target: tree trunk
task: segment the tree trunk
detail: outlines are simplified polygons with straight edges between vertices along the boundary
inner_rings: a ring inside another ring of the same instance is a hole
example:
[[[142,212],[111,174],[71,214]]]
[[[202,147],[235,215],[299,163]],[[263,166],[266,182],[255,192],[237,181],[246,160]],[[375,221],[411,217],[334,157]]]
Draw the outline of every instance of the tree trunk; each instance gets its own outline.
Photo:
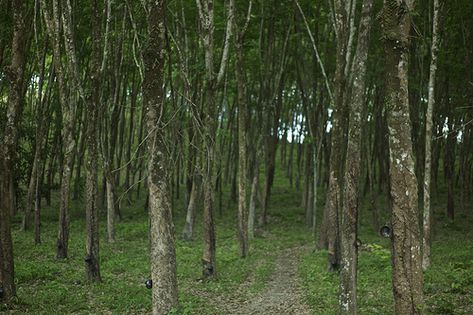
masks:
[[[73,200],[78,200],[81,195],[81,176],[82,166],[85,154],[86,143],[86,139],[88,124],[89,123],[88,116],[89,113],[85,113],[85,118],[78,117],[78,119],[83,119],[82,128],[82,132],[79,141],[77,155],[77,162],[75,179],[74,186],[73,197],[72,195]]]
[[[98,164],[98,140],[97,142],[98,119],[100,104],[100,90],[101,80],[100,65],[101,57],[100,53],[101,31],[99,7],[98,1],[94,0],[93,7],[94,22],[93,25],[92,59],[91,84],[91,94],[87,104],[87,125],[86,129],[87,151],[86,178],[86,251],[85,265],[86,277],[88,281],[101,282],[99,258],[99,240],[98,217],[98,178],[97,174]]]
[[[40,219],[41,211],[41,200],[40,183],[41,177],[37,176],[36,181],[35,194],[35,198],[34,219],[34,227],[35,241],[35,245],[41,244],[41,223]]]
[[[35,208],[36,210],[36,201],[34,201],[38,184],[38,178],[41,172],[40,168],[41,166],[43,148],[43,144],[45,136],[45,131],[46,119],[49,120],[50,118],[46,118],[49,108],[49,97],[53,84],[48,84],[48,88],[45,95],[43,95],[44,82],[47,46],[47,38],[45,38],[44,51],[41,58],[41,68],[39,80],[38,94],[36,114],[35,147],[35,151],[30,179],[28,187],[27,200],[24,208],[25,212],[22,221],[22,225],[21,229],[24,231],[29,229],[31,218],[31,208],[34,202]],[[50,66],[49,82],[53,82],[54,67]]]
[[[428,104],[426,116],[425,147],[425,160],[424,181],[423,190],[424,188],[423,230],[423,249],[422,264],[423,270],[427,270],[431,264],[431,236],[432,216],[430,199],[431,187],[431,159],[432,155],[431,151],[432,141],[432,124],[433,108],[435,104],[435,83],[437,67],[437,58],[439,46],[439,38],[438,34],[439,22],[439,11],[440,9],[439,0],[434,0],[434,11],[432,37],[431,57],[428,92]]]
[[[125,144],[125,136],[126,106],[126,95],[128,92],[126,85],[126,81],[124,81],[123,95],[121,101],[121,106],[124,108],[120,112],[120,121],[117,132],[118,132],[118,138],[117,140],[118,146],[116,154],[117,158],[116,166],[116,170],[114,171],[115,179],[115,184],[117,188],[120,187],[121,173],[122,168],[121,164],[122,162],[123,152]]]
[[[342,180],[342,166],[344,147],[344,104],[346,79],[344,75],[348,40],[347,33],[348,29],[347,18],[347,14],[344,1],[338,0],[335,1],[336,21],[337,43],[335,82],[334,105],[332,116],[331,149],[329,171],[329,184],[325,207],[327,222],[328,268],[329,272],[339,268],[340,262],[340,256],[339,231],[340,219],[339,215],[342,204],[341,196]]]
[[[62,115],[62,125],[61,134],[63,146],[63,163],[61,179],[60,208],[58,230],[58,237],[56,245],[56,257],[59,259],[67,258],[68,243],[69,237],[69,212],[71,169],[74,157],[75,145],[75,140],[73,135],[74,129],[74,120],[76,117],[76,95],[72,95],[68,97],[68,93],[66,85],[66,79],[65,68],[61,60],[61,26],[63,23],[66,29],[69,25],[69,21],[65,21],[60,17],[65,15],[59,11],[62,9],[57,0],[54,0],[52,4],[52,14],[49,10],[45,0],[41,0],[41,7],[48,33],[52,40],[53,44],[53,53],[55,65],[55,69],[59,85],[59,92]],[[75,60],[75,56],[72,39],[70,37],[66,40],[71,60]],[[73,76],[71,91],[76,92],[79,88],[77,78]],[[69,64],[67,68],[69,73],[76,71],[75,65]],[[65,5],[63,10],[67,10],[69,5]]]
[[[227,26],[224,46],[218,74],[215,74],[214,67],[214,7],[213,0],[196,0],[202,31],[202,39],[205,52],[206,84],[204,98],[206,102],[202,115],[204,123],[203,134],[203,140],[204,156],[202,160],[202,170],[203,178],[202,182],[204,198],[204,246],[202,259],[203,275],[204,279],[212,279],[216,278],[216,242],[214,218],[214,187],[217,177],[217,169],[215,164],[217,160],[216,147],[216,123],[217,117],[216,94],[217,88],[221,85],[225,72],[228,59],[229,44],[232,36],[234,11],[234,0],[230,0],[228,8]]]
[[[61,175],[62,179],[60,191],[60,207],[59,220],[58,235],[56,253],[56,257],[61,260],[68,257],[69,226],[70,222],[69,213],[70,191],[70,184],[72,171],[71,166],[74,158],[73,151],[75,144],[71,126],[72,122],[69,116],[66,122],[62,134],[63,141],[66,145],[64,152],[64,163],[63,170]]]
[[[295,144],[297,147],[296,161],[297,167],[296,180],[295,187],[298,191],[300,188],[301,171],[302,157],[302,153],[303,145],[304,144],[300,143],[300,135],[295,139],[297,140]]]
[[[147,142],[147,148],[149,157],[148,166],[149,205],[150,225],[150,245],[151,277],[153,282],[152,295],[153,314],[157,315],[166,314],[176,307],[178,298],[176,268],[176,257],[174,239],[174,227],[172,219],[171,199],[169,183],[170,177],[170,157],[166,147],[163,129],[166,123],[163,119],[164,101],[163,78],[164,74],[165,12],[165,0],[149,2],[148,9],[148,42],[143,55],[145,70],[143,85],[143,92],[144,104],[147,111],[147,128],[150,136]]]
[[[455,179],[455,150],[457,138],[457,133],[455,125],[456,124],[449,122],[454,119],[452,112],[448,117],[449,121],[448,126],[448,133],[446,141],[445,152],[445,177],[447,188],[447,216],[449,220],[453,221],[455,214],[455,198],[454,200],[455,189],[454,185]],[[451,106],[449,101],[447,99],[447,106]]]
[[[193,238],[193,229],[195,218],[195,211],[197,203],[198,197],[198,191],[199,191],[196,178],[194,175],[194,179],[192,181],[192,186],[188,204],[186,216],[186,220],[185,225],[183,229],[182,234],[183,239],[187,241],[191,241]]]
[[[305,175],[304,193],[303,202],[305,210],[305,222],[308,228],[312,226],[313,212],[313,187],[312,183],[313,183],[312,179],[313,175],[312,169],[313,165],[312,166],[313,158],[313,147],[309,142],[306,145],[306,158],[305,156],[306,162],[305,170],[306,176]]]
[[[107,241],[112,244],[115,240],[115,231],[116,207],[115,192],[114,188],[115,188],[113,181],[114,181],[114,177],[110,171],[106,176],[106,189],[107,211]]]
[[[131,179],[133,168],[132,157],[133,159],[136,157],[131,154],[134,141],[134,116],[136,104],[137,94],[138,89],[137,89],[134,76],[133,75],[132,84],[132,90],[130,108],[130,113],[127,142],[125,154],[126,168],[125,179],[124,184],[124,188],[128,205],[131,205],[132,199],[132,187],[130,179]]]
[[[259,164],[256,156],[254,161],[255,165],[254,166],[251,190],[250,199],[248,219],[248,235],[249,239],[253,239],[254,237],[254,228],[256,216],[256,208],[257,198],[259,186]]]
[[[260,218],[259,219],[259,224],[263,226],[267,224],[268,220],[267,216],[271,190],[273,183],[275,171],[276,144],[277,139],[274,139],[274,136],[270,135],[266,142],[266,174],[264,184],[263,201]]]
[[[373,4],[373,0],[364,0],[362,7],[362,15],[360,23],[356,54],[354,58],[351,74],[354,76],[351,88],[351,106],[349,114],[349,126],[347,152],[345,163],[345,168],[343,198],[343,206],[341,214],[341,259],[340,306],[341,314],[357,314],[357,282],[358,248],[357,242],[358,232],[358,219],[360,184],[361,154],[362,147],[361,138],[362,121],[361,120],[364,102],[365,82],[369,42],[369,37],[371,26],[371,13]]]
[[[247,95],[246,86],[246,79],[243,47],[243,42],[245,29],[242,31],[238,31],[235,37],[236,63],[235,72],[237,84],[238,114],[238,181],[239,185],[238,202],[238,236],[240,247],[240,256],[244,258],[248,255],[249,250],[248,233],[248,215],[247,192],[248,166],[247,168],[248,154],[247,154],[248,116]]]
[[[24,76],[24,72],[27,50],[27,36],[28,26],[25,12],[27,11],[24,1],[16,0],[12,0],[12,7],[14,28],[11,50],[11,62],[10,66],[5,68],[5,73],[10,86],[7,109],[6,123],[3,132],[3,136],[0,142],[0,257],[0,288],[3,292],[0,296],[0,304],[9,304],[16,293],[16,288],[14,278],[14,271],[13,248],[11,233],[11,214],[13,210],[13,200],[15,192],[10,189],[14,176],[14,167],[16,159],[16,150],[18,142],[18,126],[22,111]]]
[[[312,221],[312,230],[314,245],[314,249],[317,249],[317,216],[319,211],[318,200],[318,188],[320,173],[319,168],[319,164],[321,164],[322,159],[321,161],[322,133],[324,132],[323,128],[319,127],[319,131],[315,146],[314,145],[313,162],[313,203],[312,208],[313,206],[312,213],[313,216]]]
[[[266,173],[264,185],[263,200],[260,218],[259,219],[259,223],[262,227],[268,223],[268,210],[271,192],[275,175],[276,165],[276,157],[279,137],[278,130],[283,100],[282,99],[283,80],[282,78],[284,73],[285,67],[284,57],[286,53],[287,43],[287,38],[286,43],[283,49],[283,56],[278,75],[276,79],[278,88],[278,95],[275,99],[269,100],[275,102],[275,107],[273,117],[268,117],[268,133],[265,138],[265,151]]]
[[[392,278],[395,307],[395,313],[400,315],[411,314],[421,314],[423,306],[423,279],[420,248],[420,235],[418,218],[417,181],[415,174],[411,136],[411,123],[409,115],[408,92],[408,51],[411,20],[410,12],[414,10],[414,0],[385,0],[382,15],[382,25],[384,34],[386,61],[386,104],[388,113],[391,193],[393,209],[392,218],[392,263],[393,267]]]
[[[294,173],[293,169],[293,165],[294,147],[296,146],[295,139],[295,134],[296,130],[295,130],[294,126],[291,129],[291,140],[289,146],[290,146],[289,151],[289,156],[287,164],[287,176],[289,180],[290,187],[292,190],[293,186],[293,173]],[[292,124],[294,125],[294,121],[295,119],[293,117],[293,122]]]

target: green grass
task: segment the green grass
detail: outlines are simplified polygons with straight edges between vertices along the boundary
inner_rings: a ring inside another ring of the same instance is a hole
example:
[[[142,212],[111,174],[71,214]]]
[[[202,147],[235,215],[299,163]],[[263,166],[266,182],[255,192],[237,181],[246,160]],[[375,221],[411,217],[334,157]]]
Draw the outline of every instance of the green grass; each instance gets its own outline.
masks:
[[[0,309],[10,314],[139,314],[151,312],[151,293],[144,285],[144,281],[149,278],[148,231],[148,221],[143,200],[122,208],[123,218],[116,226],[116,243],[106,243],[105,214],[101,212],[100,235],[100,247],[101,271],[103,282],[98,284],[86,282],[84,262],[85,250],[85,209],[82,201],[73,201],[71,209],[71,227],[68,260],[61,261],[55,260],[55,246],[57,231],[58,198],[54,196],[52,206],[43,208],[42,223],[42,244],[34,245],[33,231],[19,232],[20,217],[15,217],[13,231],[17,293],[18,297],[12,310]],[[176,247],[178,262],[178,271],[180,314],[219,314],[218,306],[219,298],[232,296],[240,284],[249,281],[248,292],[239,292],[246,297],[263,289],[274,267],[275,250],[309,242],[310,234],[304,229],[302,224],[303,212],[298,206],[299,202],[298,194],[292,195],[275,188],[274,205],[270,210],[271,224],[262,236],[255,238],[251,243],[251,255],[246,259],[240,259],[236,233],[236,205],[225,199],[222,217],[216,213],[217,233],[217,264],[218,280],[211,282],[201,282],[202,229],[202,211],[197,214],[194,242],[185,242],[179,238],[184,222],[185,217],[183,200],[178,200],[175,207]]]
[[[97,284],[85,282],[84,256],[85,252],[85,212],[83,201],[74,201],[71,210],[71,234],[68,259],[62,262],[55,259],[55,245],[57,230],[57,199],[53,199],[53,205],[43,209],[42,245],[34,245],[32,232],[19,232],[19,217],[15,218],[13,236],[18,297],[12,310],[0,309],[7,314],[140,314],[149,313],[151,309],[151,293],[143,284],[149,276],[148,235],[148,221],[142,200],[122,209],[123,219],[116,227],[116,242],[112,244],[106,243],[105,216],[101,213],[100,247],[102,283]],[[175,208],[176,243],[180,307],[177,314],[223,314],[218,303],[236,297],[240,300],[245,300],[263,290],[274,269],[274,262],[278,250],[298,245],[312,245],[312,235],[304,223],[304,211],[300,207],[301,194],[294,189],[290,189],[286,179],[278,173],[270,205],[270,223],[266,230],[251,242],[250,255],[247,259],[240,259],[236,233],[236,205],[228,200],[225,193],[223,216],[216,214],[217,234],[217,263],[218,281],[201,282],[202,224],[202,212],[197,213],[195,237],[194,242],[185,242],[179,239],[185,217],[183,199],[176,201]],[[441,200],[445,196],[441,195],[434,205],[436,216],[432,269],[425,273],[426,311],[435,314],[473,314],[473,227],[472,213],[468,216],[459,213],[455,223],[445,224]],[[360,235],[363,244],[359,260],[359,302],[360,314],[393,314],[393,301],[391,289],[391,274],[390,241],[379,237],[371,224],[371,213],[363,208]],[[338,273],[326,273],[327,254],[324,250],[305,254],[300,260],[299,273],[306,296],[306,300],[316,314],[333,314],[337,313],[338,289]],[[386,220],[388,213],[382,211],[382,220]]]
[[[432,266],[424,275],[424,286],[425,310],[427,314],[473,314],[473,232],[472,228],[473,224],[472,214],[466,215],[458,212],[455,223],[449,222],[445,217],[442,201],[437,199],[433,206],[435,218],[434,233],[434,238],[432,246]],[[359,236],[363,243],[359,256],[358,293],[358,305],[360,314],[394,314],[391,281],[391,247],[390,240],[379,237],[369,223],[370,214],[365,212],[364,224],[361,228]],[[338,309],[338,291],[339,279],[337,274],[326,273],[327,261],[327,251],[318,251],[305,256],[302,260],[299,270],[304,287],[307,293],[307,301],[312,307],[314,314],[336,314]]]

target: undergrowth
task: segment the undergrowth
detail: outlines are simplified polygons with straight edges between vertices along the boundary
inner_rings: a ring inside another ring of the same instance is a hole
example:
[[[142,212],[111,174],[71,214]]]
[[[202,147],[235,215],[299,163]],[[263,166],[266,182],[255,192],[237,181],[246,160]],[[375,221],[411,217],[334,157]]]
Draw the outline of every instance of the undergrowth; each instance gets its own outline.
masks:
[[[143,314],[151,312],[151,291],[145,288],[144,282],[149,278],[148,231],[148,221],[143,199],[136,201],[129,207],[123,201],[122,210],[123,217],[116,227],[116,242],[106,243],[105,214],[101,209],[100,251],[102,283],[86,283],[85,278],[84,258],[85,254],[85,209],[83,200],[72,201],[69,258],[63,261],[55,260],[55,247],[57,227],[58,200],[56,195],[50,207],[44,207],[42,217],[42,244],[34,245],[33,231],[19,232],[20,216],[14,219],[13,231],[17,296],[14,306],[10,309],[0,308],[0,312],[11,314]],[[304,210],[300,207],[301,193],[294,188],[289,188],[286,180],[278,172],[269,208],[270,222],[264,230],[257,231],[257,237],[251,241],[250,256],[245,259],[240,258],[236,234],[237,204],[224,197],[223,208],[216,213],[217,235],[217,266],[218,280],[210,282],[201,282],[202,226],[202,214],[200,205],[195,225],[195,239],[191,243],[179,239],[185,218],[184,197],[176,201],[174,210],[178,269],[179,298],[180,306],[173,314],[223,314],[221,304],[230,299],[246,300],[263,290],[274,269],[274,263],[279,250],[300,245],[314,248],[312,232],[304,224]],[[471,215],[458,214],[456,223],[446,223],[441,203],[434,203],[435,221],[432,268],[425,273],[425,309],[430,314],[473,314],[473,236]],[[379,237],[371,221],[371,214],[367,206],[363,206],[361,213],[362,222],[359,237],[362,242],[359,260],[359,275],[358,290],[360,314],[393,314],[393,301],[391,289],[391,272],[390,241]],[[338,273],[327,273],[327,252],[323,250],[309,251],[301,257],[299,268],[300,282],[306,294],[306,301],[315,314],[337,314],[338,288]],[[390,215],[382,209],[381,222]],[[319,209],[323,208],[323,196],[320,195]]]

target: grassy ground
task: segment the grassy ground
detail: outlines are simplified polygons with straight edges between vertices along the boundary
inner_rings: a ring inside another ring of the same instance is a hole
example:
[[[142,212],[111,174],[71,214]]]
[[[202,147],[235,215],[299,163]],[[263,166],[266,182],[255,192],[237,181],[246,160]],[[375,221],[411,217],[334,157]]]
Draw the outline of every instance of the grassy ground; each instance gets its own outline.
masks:
[[[117,224],[117,241],[111,245],[105,241],[104,213],[102,217],[100,246],[102,284],[91,284],[84,281],[85,229],[85,210],[82,201],[74,202],[71,214],[71,233],[69,259],[62,261],[54,260],[58,205],[56,200],[52,206],[43,210],[42,244],[34,246],[32,232],[19,232],[19,219],[15,219],[13,237],[18,298],[13,309],[0,309],[8,314],[141,314],[150,312],[151,293],[143,284],[149,276],[148,249],[148,220],[142,201],[122,207],[123,220]],[[222,303],[233,303],[246,300],[263,290],[274,269],[274,263],[278,250],[301,245],[312,246],[312,235],[303,222],[304,215],[300,205],[300,193],[288,188],[286,181],[279,177],[275,181],[270,210],[270,224],[251,244],[251,256],[245,260],[239,258],[236,236],[236,204],[224,200],[223,215],[217,215],[217,270],[220,280],[208,283],[199,282],[202,246],[201,213],[197,216],[195,241],[189,243],[178,239],[177,248],[180,309],[175,313],[184,314],[224,314]],[[473,220],[471,211],[469,216],[458,214],[455,224],[442,224],[446,221],[438,215],[433,246],[433,268],[425,274],[426,308],[430,314],[473,314]],[[390,273],[390,245],[388,240],[379,237],[369,223],[370,214],[364,210],[360,237],[364,245],[360,253],[359,292],[360,314],[389,314],[393,313]],[[338,274],[326,272],[326,251],[309,252],[301,258],[298,273],[309,305],[315,314],[336,314],[337,307]],[[183,200],[176,202],[175,219],[178,237],[184,224]],[[440,204],[434,204],[437,213],[443,212]]]
[[[444,215],[445,211],[444,205],[439,200],[446,200],[443,195],[435,201],[433,207],[435,213],[434,238],[432,246],[432,268],[424,273],[425,310],[427,314],[473,314],[473,212],[468,215],[462,213],[458,214],[455,223],[448,222]],[[379,237],[368,221],[368,213],[363,217],[360,235],[362,245],[359,257],[358,292],[359,314],[393,314],[393,300],[391,288],[391,247],[390,240]],[[333,314],[337,313],[338,289],[338,275],[325,272],[327,251],[318,251],[304,257],[300,266],[300,275],[307,292],[308,303],[312,306],[314,314]]]

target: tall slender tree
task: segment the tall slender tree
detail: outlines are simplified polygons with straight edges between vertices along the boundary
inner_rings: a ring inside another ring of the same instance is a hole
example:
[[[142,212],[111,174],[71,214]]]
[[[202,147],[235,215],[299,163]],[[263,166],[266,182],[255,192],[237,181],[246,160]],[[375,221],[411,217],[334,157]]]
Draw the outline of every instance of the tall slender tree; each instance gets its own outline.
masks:
[[[86,133],[87,133],[86,194],[86,230],[87,234],[85,266],[86,272],[86,278],[91,281],[101,281],[99,258],[99,241],[98,218],[98,181],[97,177],[98,161],[98,143],[97,139],[98,123],[98,116],[100,104],[101,68],[100,70],[101,58],[101,20],[101,16],[99,12],[100,7],[98,1],[94,0],[93,7],[93,19],[91,19],[93,24],[92,28],[93,32],[92,37],[92,54],[91,75],[90,79],[91,85],[91,89],[89,99],[87,104],[88,120]]]
[[[219,69],[215,74],[214,63],[214,4],[213,0],[196,0],[199,14],[199,18],[202,31],[201,35],[205,52],[205,84],[203,97],[205,102],[204,109],[201,116],[203,117],[203,124],[202,128],[204,157],[202,159],[202,182],[204,197],[204,247],[202,261],[204,278],[211,279],[216,277],[216,242],[214,217],[214,208],[215,196],[214,187],[217,177],[217,170],[214,164],[217,160],[216,149],[217,115],[216,97],[217,89],[222,84],[226,70],[229,57],[229,51],[233,29],[234,7],[234,0],[229,0],[228,5],[228,13],[224,47]]]
[[[11,189],[14,178],[14,166],[17,158],[16,151],[18,143],[18,127],[22,112],[24,91],[24,84],[25,68],[27,53],[27,45],[29,24],[27,17],[27,2],[20,0],[12,0],[12,7],[14,28],[11,49],[11,62],[4,70],[9,83],[9,92],[7,110],[6,124],[0,142],[0,288],[1,292],[0,297],[0,303],[9,303],[16,294],[16,288],[14,278],[14,271],[13,248],[11,233],[11,215],[14,211],[12,209],[14,205],[13,200],[15,191]]]
[[[239,156],[238,163],[239,175],[238,179],[239,183],[238,218],[238,234],[240,245],[240,255],[245,258],[248,254],[249,249],[248,236],[248,215],[247,192],[248,169],[247,164],[248,159],[247,152],[248,116],[246,81],[243,46],[244,38],[248,25],[251,12],[252,0],[250,0],[247,18],[244,25],[241,29],[235,26],[235,49],[236,55],[235,74],[237,82],[238,117],[238,138]]]
[[[143,95],[144,105],[147,111],[147,133],[149,137],[147,141],[148,161],[149,212],[150,218],[150,244],[151,276],[153,285],[152,296],[153,314],[167,314],[172,308],[177,306],[178,293],[177,288],[175,241],[175,233],[172,218],[171,198],[169,185],[171,170],[170,155],[163,128],[166,124],[164,120],[164,91],[163,87],[165,40],[165,0],[147,2],[147,7],[148,34],[146,47],[143,54],[144,68]]]
[[[64,146],[63,151],[63,162],[61,178],[61,191],[59,217],[58,232],[58,236],[56,246],[56,258],[63,259],[68,257],[69,228],[70,222],[69,216],[70,190],[70,186],[75,147],[76,145],[74,135],[74,122],[76,118],[77,104],[77,97],[76,93],[79,88],[79,79],[77,75],[77,61],[75,57],[74,42],[72,39],[71,22],[66,16],[70,18],[70,12],[71,8],[68,0],[64,0],[64,3],[59,4],[59,0],[53,0],[50,7],[49,3],[44,0],[41,0],[41,10],[43,14],[48,34],[52,41],[55,69],[59,86],[59,94],[62,118],[61,139]],[[67,62],[63,62],[63,55],[62,40],[66,38],[68,54]],[[67,79],[71,80],[71,86],[67,86]],[[69,94],[69,89],[75,92]],[[69,30],[63,32],[63,28]]]
[[[428,90],[428,101],[425,125],[425,157],[424,178],[423,187],[424,191],[423,218],[423,247],[422,266],[424,270],[428,269],[431,264],[431,236],[432,214],[430,198],[431,200],[431,177],[432,139],[433,109],[435,105],[435,87],[437,67],[437,59],[439,47],[439,32],[440,0],[433,0],[433,22],[432,33],[431,56]]]
[[[340,237],[339,233],[340,221],[340,211],[342,204],[341,190],[343,185],[342,171],[343,155],[345,145],[344,128],[344,106],[346,83],[345,71],[348,40],[348,21],[347,2],[344,0],[334,0],[335,22],[335,29],[337,45],[336,60],[336,67],[334,81],[334,96],[332,120],[331,152],[331,156],[329,168],[329,184],[325,207],[327,223],[328,270],[333,271],[339,268],[340,262]]]
[[[414,156],[412,147],[408,92],[408,53],[412,14],[414,7],[414,0],[384,0],[384,4],[381,17],[385,47],[386,61],[385,71],[386,79],[386,103],[388,114],[390,173],[392,207],[392,263],[393,267],[392,280],[396,314],[421,314],[423,306],[423,277],[421,264],[420,237],[418,209],[417,180],[414,167]]]
[[[341,273],[340,291],[341,314],[357,314],[357,288],[358,250],[357,246],[358,230],[358,211],[360,198],[359,193],[361,190],[359,186],[360,180],[361,158],[361,144],[362,114],[363,109],[365,92],[365,83],[369,42],[369,37],[371,26],[371,13],[373,4],[373,0],[364,0],[362,6],[362,13],[359,30],[357,46],[356,52],[350,73],[353,77],[350,93],[351,104],[349,114],[349,128],[348,135],[347,154],[345,162],[345,168],[343,198],[343,208],[341,214]]]

